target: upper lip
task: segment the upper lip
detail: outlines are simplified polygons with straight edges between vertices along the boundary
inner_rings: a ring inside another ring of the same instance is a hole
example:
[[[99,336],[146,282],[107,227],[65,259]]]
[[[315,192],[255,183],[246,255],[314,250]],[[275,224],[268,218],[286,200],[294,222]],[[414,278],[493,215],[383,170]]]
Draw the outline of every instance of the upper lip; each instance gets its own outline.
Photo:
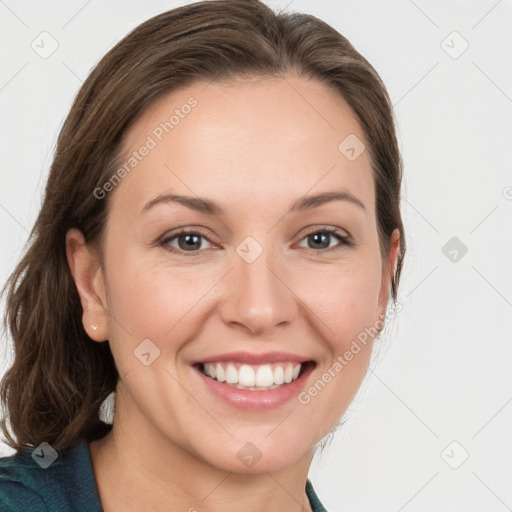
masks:
[[[295,354],[275,351],[262,353],[254,353],[243,351],[238,351],[236,352],[224,353],[196,360],[192,364],[217,362],[224,361],[235,361],[247,364],[251,364],[255,365],[267,363],[286,362],[293,362],[304,363],[312,360],[311,358],[305,357]]]

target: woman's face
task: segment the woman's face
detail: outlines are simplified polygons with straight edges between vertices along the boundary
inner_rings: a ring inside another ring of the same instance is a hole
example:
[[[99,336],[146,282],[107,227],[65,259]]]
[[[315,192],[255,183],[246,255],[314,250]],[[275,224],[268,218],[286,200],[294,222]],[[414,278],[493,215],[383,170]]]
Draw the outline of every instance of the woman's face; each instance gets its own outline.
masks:
[[[289,74],[286,79],[241,81],[236,84],[197,83],[159,100],[134,124],[125,141],[125,174],[109,195],[110,211],[105,233],[104,262],[96,287],[108,314],[104,317],[110,345],[121,378],[117,390],[116,429],[171,445],[223,471],[246,472],[276,471],[311,456],[313,447],[331,430],[354,397],[368,366],[372,343],[368,330],[378,324],[386,306],[395,253],[388,265],[381,260],[376,220],[374,183],[363,131],[347,103],[320,83]]]

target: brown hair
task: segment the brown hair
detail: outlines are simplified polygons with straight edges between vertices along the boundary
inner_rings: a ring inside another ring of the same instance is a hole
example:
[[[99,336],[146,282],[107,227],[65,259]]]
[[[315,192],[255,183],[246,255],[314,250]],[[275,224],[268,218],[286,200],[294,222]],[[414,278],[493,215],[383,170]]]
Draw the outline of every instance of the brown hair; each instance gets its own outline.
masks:
[[[98,418],[100,405],[116,386],[118,374],[108,343],[93,342],[83,329],[81,303],[66,259],[65,236],[69,228],[79,228],[89,244],[101,251],[101,239],[108,211],[109,197],[99,201],[94,194],[113,174],[119,163],[123,139],[131,125],[151,104],[164,95],[198,80],[232,79],[279,75],[289,70],[320,81],[341,95],[357,115],[368,142],[376,188],[376,210],[382,256],[387,257],[391,234],[396,227],[401,233],[400,252],[391,288],[395,302],[405,248],[405,238],[400,209],[402,163],[396,138],[392,105],[385,87],[376,71],[354,48],[349,41],[326,23],[310,15],[297,13],[276,13],[257,0],[210,0],[183,6],[153,17],[136,28],[110,50],[95,67],[79,91],[59,135],[42,206],[23,257],[6,283],[3,293],[8,289],[4,326],[9,328],[14,341],[15,361],[1,381],[0,398],[9,419],[12,437],[5,416],[0,424],[9,446],[17,450],[47,442],[57,449],[73,447],[81,437],[91,441],[102,437],[112,428]]]

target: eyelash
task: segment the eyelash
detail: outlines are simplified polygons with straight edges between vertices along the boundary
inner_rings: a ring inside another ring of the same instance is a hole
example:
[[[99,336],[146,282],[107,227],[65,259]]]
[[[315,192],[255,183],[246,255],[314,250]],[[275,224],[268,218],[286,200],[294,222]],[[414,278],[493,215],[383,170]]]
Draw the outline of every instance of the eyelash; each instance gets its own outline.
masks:
[[[306,248],[312,251],[319,252],[326,252],[340,249],[344,247],[354,247],[355,244],[349,236],[340,235],[336,228],[325,226],[310,231],[305,234],[301,241],[310,236],[316,234],[322,234],[327,233],[333,236],[339,240],[340,244],[334,247],[323,249],[316,249]],[[184,235],[191,234],[198,235],[207,240],[214,245],[202,231],[197,229],[185,228],[171,236],[166,236],[158,241],[158,245],[163,247],[170,252],[178,254],[183,254],[189,256],[199,255],[202,250],[192,251],[184,251],[168,245],[169,242]]]

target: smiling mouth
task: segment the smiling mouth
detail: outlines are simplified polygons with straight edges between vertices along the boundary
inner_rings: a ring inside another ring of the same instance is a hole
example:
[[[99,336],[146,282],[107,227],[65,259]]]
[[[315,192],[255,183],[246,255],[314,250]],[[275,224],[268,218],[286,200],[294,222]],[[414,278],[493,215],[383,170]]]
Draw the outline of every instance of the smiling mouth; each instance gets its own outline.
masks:
[[[309,367],[317,365],[314,361],[308,361],[303,363],[293,362],[282,362],[254,365],[244,364],[234,361],[223,361],[221,362],[199,363],[195,365],[198,370],[206,376],[216,381],[237,389],[252,391],[267,391],[280,388],[297,380]]]

